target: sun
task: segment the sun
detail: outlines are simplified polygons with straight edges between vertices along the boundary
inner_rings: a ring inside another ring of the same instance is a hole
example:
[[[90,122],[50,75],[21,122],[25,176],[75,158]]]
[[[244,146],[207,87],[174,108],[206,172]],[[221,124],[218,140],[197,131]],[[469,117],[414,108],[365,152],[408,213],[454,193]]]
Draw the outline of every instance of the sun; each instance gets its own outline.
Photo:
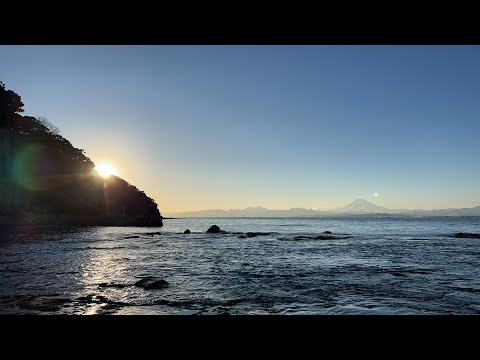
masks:
[[[115,175],[117,172],[114,166],[108,163],[104,163],[97,165],[95,168],[95,170],[101,177],[106,178],[107,178],[112,175]]]

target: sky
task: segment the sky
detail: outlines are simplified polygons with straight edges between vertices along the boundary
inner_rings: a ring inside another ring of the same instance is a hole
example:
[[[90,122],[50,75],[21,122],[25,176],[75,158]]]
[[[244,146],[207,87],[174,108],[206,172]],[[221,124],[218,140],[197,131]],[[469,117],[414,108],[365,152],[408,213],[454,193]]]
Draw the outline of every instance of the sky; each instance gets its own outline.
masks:
[[[61,134],[96,163],[107,162],[116,167],[120,176],[143,191],[157,202],[162,213],[193,210],[261,206],[273,209],[303,208],[326,209],[341,207],[359,197],[388,208],[429,209],[480,206],[480,46],[129,46],[10,46],[0,45],[0,81],[22,97],[26,116],[43,116],[60,128]]]

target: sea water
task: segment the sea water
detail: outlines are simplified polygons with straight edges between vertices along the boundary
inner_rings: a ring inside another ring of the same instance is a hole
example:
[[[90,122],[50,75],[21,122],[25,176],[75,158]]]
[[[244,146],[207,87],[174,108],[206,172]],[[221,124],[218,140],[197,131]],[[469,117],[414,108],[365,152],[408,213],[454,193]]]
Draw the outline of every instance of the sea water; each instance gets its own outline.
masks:
[[[480,233],[480,218],[355,219],[239,218],[194,218],[188,219],[165,219],[163,228],[107,227],[65,227],[55,226],[0,229],[0,314],[480,314],[480,239],[452,238],[456,232]],[[145,276],[166,280],[170,286],[160,289],[145,289],[134,284]],[[214,223],[227,233],[209,234],[205,231]],[[316,239],[331,230],[333,239]],[[190,229],[192,234],[183,234],[185,229]]]

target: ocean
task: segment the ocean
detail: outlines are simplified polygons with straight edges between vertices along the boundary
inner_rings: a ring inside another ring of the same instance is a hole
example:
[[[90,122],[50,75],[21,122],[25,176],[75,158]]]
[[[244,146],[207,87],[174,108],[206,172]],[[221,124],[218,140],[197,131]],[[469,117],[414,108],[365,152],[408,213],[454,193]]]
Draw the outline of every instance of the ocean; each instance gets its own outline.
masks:
[[[480,233],[480,218],[379,218],[371,219],[228,218],[192,218],[188,219],[165,219],[163,228],[109,227],[68,227],[54,226],[0,229],[0,314],[232,314],[480,314],[480,239],[450,237],[457,232]],[[166,280],[168,286],[156,289],[135,286],[136,282],[149,277]],[[204,232],[214,223],[227,233],[211,234]],[[192,234],[184,234],[184,229],[190,229]]]

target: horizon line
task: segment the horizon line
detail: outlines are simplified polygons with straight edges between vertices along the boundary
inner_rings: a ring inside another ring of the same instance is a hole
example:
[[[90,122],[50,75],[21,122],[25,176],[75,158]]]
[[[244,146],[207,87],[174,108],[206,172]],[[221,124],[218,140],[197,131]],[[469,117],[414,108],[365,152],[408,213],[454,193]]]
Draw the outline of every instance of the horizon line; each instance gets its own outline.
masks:
[[[250,206],[243,208],[232,208],[228,209],[216,208],[207,209],[191,210],[164,211],[161,212],[170,214],[175,213],[197,212],[208,211],[231,211],[253,209],[262,209],[272,211],[285,211],[299,209],[303,210],[320,211],[334,211],[338,210],[343,209],[347,206],[353,202],[351,202],[346,205],[342,207],[328,208],[313,208],[293,207],[281,209],[272,209],[261,206]],[[470,207],[459,207],[437,208],[426,209],[424,208],[412,208],[414,209],[406,208],[387,208],[387,207],[371,203],[366,200],[364,200],[373,205],[379,207],[385,208],[387,210],[391,210],[420,211],[424,211],[447,210],[451,210],[472,209],[480,206],[480,204]],[[356,199],[359,200],[363,200],[365,199]]]

